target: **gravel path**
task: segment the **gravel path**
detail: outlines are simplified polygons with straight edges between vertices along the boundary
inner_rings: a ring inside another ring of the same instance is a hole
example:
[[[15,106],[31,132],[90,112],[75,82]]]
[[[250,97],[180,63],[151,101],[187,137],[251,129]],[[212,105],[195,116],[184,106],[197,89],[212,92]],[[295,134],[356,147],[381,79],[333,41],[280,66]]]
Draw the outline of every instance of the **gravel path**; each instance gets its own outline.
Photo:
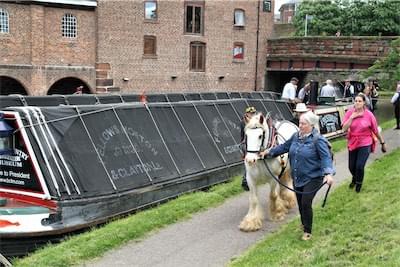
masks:
[[[248,193],[244,192],[238,196],[228,200],[220,206],[195,215],[190,220],[169,226],[155,233],[141,241],[133,241],[120,248],[108,252],[102,258],[91,261],[83,265],[84,267],[135,266],[158,267],[184,267],[224,266],[234,257],[241,254],[253,244],[267,235],[275,231],[283,224],[298,215],[297,208],[292,209],[285,220],[280,222],[273,222],[269,220],[268,214],[261,230],[253,233],[244,233],[238,230],[238,225],[242,218],[246,214],[248,206]],[[333,188],[344,182],[348,183],[350,175],[347,169],[347,150],[335,154],[337,172]],[[384,135],[389,151],[400,146],[400,131],[390,130],[385,131]],[[380,151],[370,155],[369,162],[383,155]],[[316,195],[319,199],[323,198],[327,186]],[[267,186],[263,186],[262,191],[264,195],[268,194]],[[367,180],[365,186],[369,186]],[[327,207],[329,209],[329,197]],[[316,203],[321,203],[317,199]]]

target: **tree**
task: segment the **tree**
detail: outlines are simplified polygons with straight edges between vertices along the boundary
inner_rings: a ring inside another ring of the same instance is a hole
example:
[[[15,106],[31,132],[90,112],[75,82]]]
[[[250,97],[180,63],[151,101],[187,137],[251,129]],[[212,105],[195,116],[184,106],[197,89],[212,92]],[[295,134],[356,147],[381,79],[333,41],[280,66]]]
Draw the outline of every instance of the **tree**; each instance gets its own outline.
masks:
[[[301,2],[296,12],[294,20],[294,25],[296,29],[296,35],[300,36],[304,35],[305,18],[306,14],[314,16],[312,20],[308,22],[308,33],[311,35],[334,35],[336,31],[340,30],[342,35],[373,36],[379,35],[388,36],[396,36],[400,35],[400,17],[399,13],[400,7],[400,0],[385,1],[381,0],[334,0],[327,1],[315,0],[306,0]]]
[[[307,26],[307,31],[309,35],[334,35],[340,27],[341,22],[340,17],[340,9],[338,5],[332,1],[320,1],[306,0],[301,3],[296,12],[293,23],[296,29],[296,35],[303,36],[305,32],[305,19],[306,15],[312,16],[312,19],[308,21]]]
[[[375,76],[380,79],[380,87],[386,89],[392,89],[395,85],[397,81],[400,81],[400,38],[399,38],[391,42],[391,46],[390,51],[386,57],[378,60],[374,64],[374,65],[369,68],[365,71],[361,72],[361,76],[364,78]]]

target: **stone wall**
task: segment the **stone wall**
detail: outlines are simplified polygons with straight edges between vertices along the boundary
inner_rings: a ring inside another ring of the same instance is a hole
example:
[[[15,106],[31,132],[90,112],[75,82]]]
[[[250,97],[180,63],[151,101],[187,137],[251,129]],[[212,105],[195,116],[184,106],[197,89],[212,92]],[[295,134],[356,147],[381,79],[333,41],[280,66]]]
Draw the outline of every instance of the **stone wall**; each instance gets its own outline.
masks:
[[[387,54],[392,40],[396,39],[396,37],[356,37],[292,37],[269,39],[267,53],[276,57],[280,56],[285,57],[289,57],[293,55],[297,57],[305,57],[314,58],[319,57],[323,58],[330,57],[346,61],[346,58],[357,58],[361,61],[362,60],[370,61],[383,56]]]

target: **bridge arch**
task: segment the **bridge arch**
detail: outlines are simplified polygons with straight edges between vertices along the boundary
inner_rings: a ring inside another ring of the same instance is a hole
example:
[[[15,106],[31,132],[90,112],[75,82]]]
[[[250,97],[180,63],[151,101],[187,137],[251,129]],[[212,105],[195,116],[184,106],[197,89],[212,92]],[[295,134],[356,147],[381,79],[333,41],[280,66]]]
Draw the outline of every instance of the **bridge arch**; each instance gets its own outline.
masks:
[[[87,83],[78,78],[72,77],[66,77],[56,81],[49,89],[47,93],[47,95],[58,94],[66,95],[73,94],[76,92],[77,87],[82,86],[83,86],[83,88],[82,92],[85,94],[90,94],[92,93]]]
[[[0,76],[0,95],[6,95],[15,94],[28,95],[28,93],[24,86],[21,82],[14,78],[7,76]]]

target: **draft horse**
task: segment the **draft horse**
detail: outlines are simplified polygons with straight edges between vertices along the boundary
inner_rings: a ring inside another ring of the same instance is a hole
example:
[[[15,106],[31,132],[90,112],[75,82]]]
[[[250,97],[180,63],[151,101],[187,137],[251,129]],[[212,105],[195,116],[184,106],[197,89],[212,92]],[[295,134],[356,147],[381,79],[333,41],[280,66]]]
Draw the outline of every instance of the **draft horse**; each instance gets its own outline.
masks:
[[[247,232],[260,230],[264,216],[260,203],[259,188],[261,184],[269,183],[270,187],[269,201],[270,219],[274,221],[283,220],[288,211],[296,205],[296,198],[294,193],[278,183],[272,176],[279,177],[281,183],[292,188],[292,179],[290,173],[290,168],[287,154],[273,158],[263,160],[259,158],[259,152],[263,150],[284,142],[292,136],[299,129],[296,125],[288,121],[280,121],[273,123],[272,119],[268,118],[268,123],[266,117],[261,113],[256,113],[248,122],[245,127],[246,149],[246,154],[244,161],[246,172],[246,177],[249,188],[249,208],[247,214],[242,220],[239,226],[240,230]]]

